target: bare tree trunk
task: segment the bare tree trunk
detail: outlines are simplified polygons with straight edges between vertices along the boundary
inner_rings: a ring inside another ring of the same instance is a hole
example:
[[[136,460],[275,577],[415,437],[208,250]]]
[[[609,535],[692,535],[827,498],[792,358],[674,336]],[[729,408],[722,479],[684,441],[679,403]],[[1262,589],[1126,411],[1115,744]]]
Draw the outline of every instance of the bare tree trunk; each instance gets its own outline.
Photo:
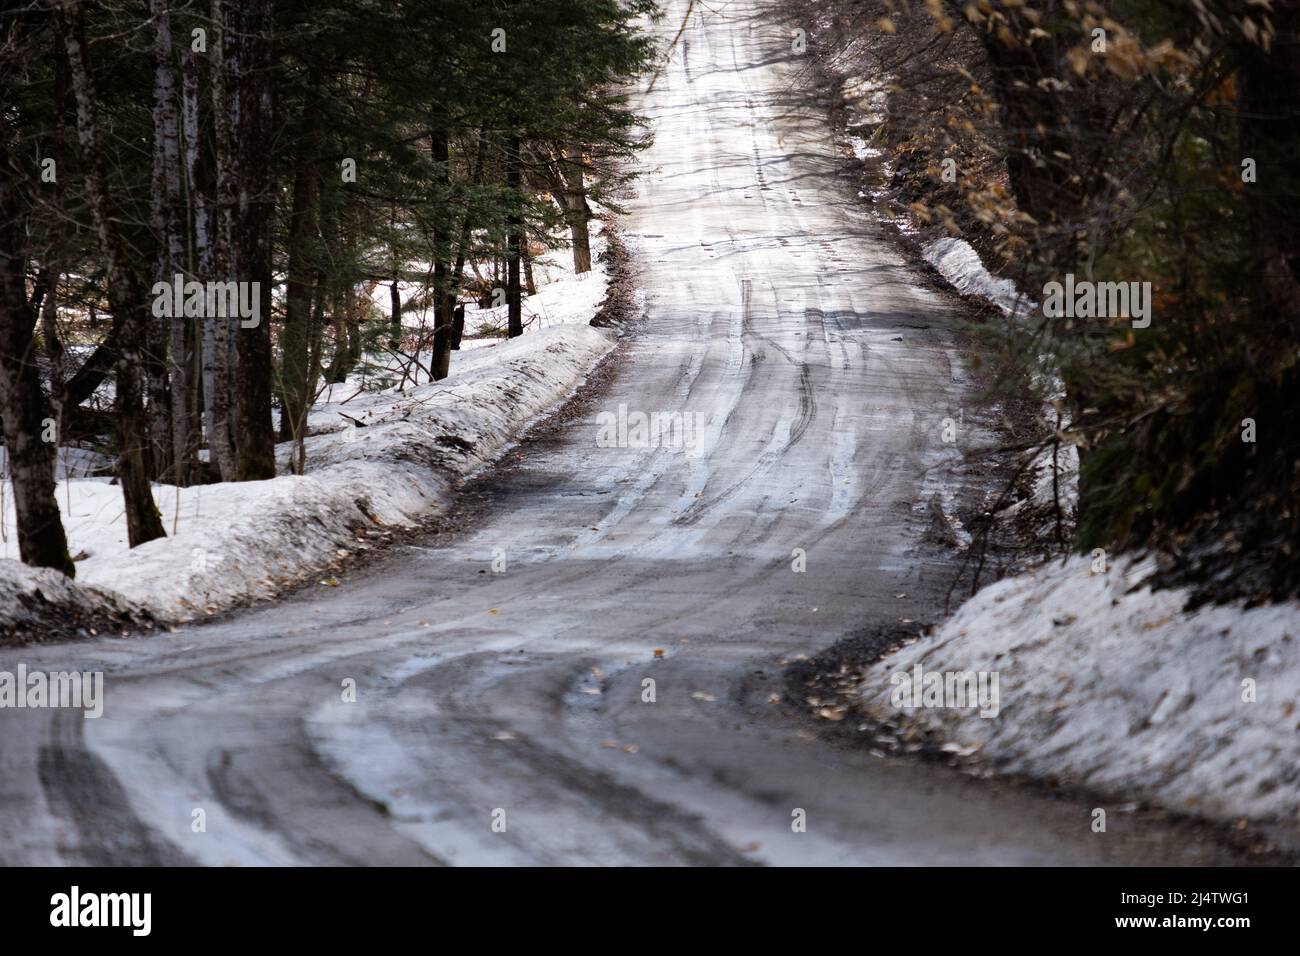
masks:
[[[305,470],[306,413],[310,407],[312,397],[316,394],[320,375],[324,320],[325,276],[318,273],[312,295],[311,316],[311,325],[309,333],[307,382],[305,388],[308,399],[305,404],[300,423],[294,434],[294,452],[291,458],[291,468],[294,474],[303,474]]]
[[[46,289],[41,306],[41,328],[46,352],[50,360],[50,401],[55,421],[63,422],[63,407],[66,394],[65,367],[65,352],[59,333],[57,321],[60,273],[48,262],[42,269],[42,280]]]
[[[167,480],[172,477],[171,444],[172,427],[170,397],[167,381],[167,349],[169,319],[151,314],[147,320],[143,341],[145,367],[144,376],[147,392],[146,410],[149,422],[147,456],[151,476],[156,480]],[[165,93],[158,87],[163,81],[163,71],[156,69],[153,114],[154,145],[153,150],[153,176],[151,186],[151,229],[158,242],[158,256],[153,279],[170,278],[166,271],[169,261],[164,182],[165,174],[164,144],[166,137],[162,115],[165,104]],[[157,15],[158,0],[150,0],[152,14]],[[155,59],[159,56],[155,39]],[[156,27],[156,39],[162,27]]]
[[[361,329],[361,320],[358,316],[355,289],[350,286],[344,292],[346,334],[349,362],[345,376],[352,371],[361,359],[364,344]]]
[[[586,197],[586,190],[584,185],[582,151],[576,144],[570,144],[566,147],[564,159],[560,166],[565,188],[563,194],[566,221],[570,230],[575,272],[579,274],[590,272],[592,265],[589,232],[591,213]]]
[[[465,310],[464,304],[459,303],[454,306],[452,333],[451,350],[459,350],[461,347],[461,342],[464,330]]]
[[[212,275],[221,280],[237,280],[237,268],[233,221],[237,202],[236,179],[231,146],[238,106],[239,53],[237,15],[228,10],[226,0],[212,0],[211,11],[214,34],[211,41],[214,146],[216,194],[215,225],[212,246]],[[231,429],[231,394],[233,381],[231,355],[231,325],[208,316],[205,323],[205,349],[210,348],[210,381],[205,381],[205,399],[209,407],[209,445],[221,479],[234,481],[236,473],[235,447]]]
[[[458,303],[471,236],[472,220],[470,210],[467,208],[459,233],[455,263],[450,276],[449,300],[453,308],[453,320],[450,350],[460,350],[464,327],[464,305]],[[471,182],[475,187],[481,184],[487,157],[488,138],[481,127],[477,134],[477,152]]]
[[[401,329],[401,319],[402,309],[397,275],[395,273],[390,286],[390,315],[391,343],[393,347],[400,347]]]
[[[332,310],[333,332],[333,353],[330,364],[324,371],[325,380],[332,384],[343,383],[355,367],[360,356],[359,322],[355,314],[355,294],[352,276],[339,277],[331,273],[320,277],[326,288],[327,300]],[[347,206],[337,210],[332,203],[322,202],[321,209],[325,217],[322,231],[330,248],[341,248],[343,261],[352,261],[351,240],[345,233],[348,216]]]
[[[190,248],[189,263],[190,273],[204,280],[211,278],[212,252],[210,209],[200,161],[200,106],[199,93],[201,64],[191,46],[185,44],[182,57],[182,125],[189,222],[193,223],[193,243]],[[204,316],[198,325],[187,323],[186,346],[189,363],[189,377],[185,408],[188,437],[183,459],[190,463],[190,479],[194,481],[199,469],[198,454],[201,435],[205,429],[209,435],[212,431],[210,397],[212,366],[212,321]]]
[[[326,290],[326,277],[323,272],[318,272],[316,279],[312,310],[309,370],[307,392],[310,401],[315,395],[320,383],[322,364],[323,343],[325,322],[324,313]]]
[[[147,422],[145,457],[151,480],[169,482],[173,468],[169,441],[171,428],[170,397],[164,365],[166,348],[166,330],[159,327],[159,322],[147,323],[142,352],[144,367],[142,383]],[[158,440],[152,436],[162,436]]]
[[[390,345],[394,348],[400,348],[401,330],[401,306],[398,282],[400,275],[400,264],[397,258],[396,248],[394,244],[393,249],[392,280],[390,288]],[[390,207],[390,231],[396,237],[396,207]]]
[[[58,329],[58,302],[61,271],[52,248],[42,256],[42,277],[44,291],[41,309],[42,336],[50,363],[50,400],[58,430],[57,438],[61,441],[67,394],[66,356]],[[50,153],[60,165],[66,160],[64,125],[69,99],[67,60],[58,37],[55,37],[55,127],[51,136]],[[60,183],[55,185],[55,207],[63,211],[64,187]]]
[[[353,315],[353,291],[350,285],[333,294],[333,334],[334,352],[329,366],[323,370],[324,380],[332,385],[344,382],[355,366],[360,352],[359,329]]]
[[[319,69],[313,69],[303,121],[304,131],[296,158],[289,230],[289,254],[286,279],[285,320],[281,337],[281,409],[280,438],[285,441],[297,438],[305,427],[307,411],[311,400],[311,361],[313,284],[312,276],[318,270],[313,261],[317,197],[319,186],[319,96],[321,80]]]
[[[330,364],[324,371],[325,382],[332,384],[338,384],[345,381],[351,369],[351,361],[348,346],[348,333],[343,296],[337,295],[333,302],[333,339],[334,349]]]
[[[151,11],[155,24],[155,136],[161,147],[154,155],[161,163],[154,176],[153,225],[161,243],[157,279],[169,282],[184,264],[184,228],[181,216],[180,159],[180,135],[172,41],[171,18],[167,0],[151,0]],[[173,481],[182,486],[190,484],[194,470],[192,431],[193,427],[190,374],[193,359],[187,351],[192,337],[187,335],[187,323],[182,316],[173,316],[169,321],[167,374],[170,381],[170,457]]]
[[[144,364],[144,381],[147,395],[146,412],[149,425],[147,436],[147,460],[151,476],[157,481],[171,480],[173,469],[171,450],[172,425],[170,395],[167,378],[169,319],[148,315],[142,342]],[[165,204],[162,183],[164,164],[161,139],[156,139],[153,160],[154,176],[151,205],[159,212]],[[153,230],[160,243],[160,253],[156,267],[157,271],[165,268],[167,258],[165,227],[154,221]],[[155,105],[155,133],[159,132],[157,109]]]
[[[258,283],[260,294],[260,321],[252,327],[238,327],[238,399],[236,420],[239,437],[236,477],[240,481],[269,479],[275,477],[275,436],[271,410],[273,366],[271,347],[272,289],[272,251],[271,224],[275,194],[271,177],[273,29],[271,0],[243,0],[242,28],[244,48],[239,95],[239,201],[238,234],[241,247],[237,260],[244,281]]]
[[[452,316],[453,296],[449,277],[451,252],[450,235],[450,222],[445,222],[435,227],[434,246],[434,306],[435,324],[431,370],[435,381],[445,378],[449,372],[452,335]],[[434,175],[447,192],[450,186],[450,154],[448,137],[445,129],[436,127],[430,133],[432,161],[441,167]]]
[[[507,279],[508,337],[516,337],[523,334],[520,277],[520,264],[523,241],[523,218],[522,214],[520,136],[511,137],[507,152],[507,185],[512,193],[511,200],[513,207],[508,224],[508,272]]]
[[[153,162],[151,190],[151,229],[158,244],[158,257],[153,279],[170,281],[169,226],[165,187],[167,130],[166,117],[175,90],[168,64],[170,53],[170,19],[165,0],[149,0],[151,18],[154,22],[154,99],[152,111],[153,141]],[[172,428],[170,398],[167,379],[168,318],[150,315],[145,334],[145,373],[148,394],[147,411],[149,420],[148,455],[151,474],[156,481],[172,478],[171,444]],[[175,121],[173,109],[171,137],[175,136]]]
[[[0,134],[0,413],[12,484],[20,558],[29,565],[54,568],[70,576],[75,576],[55,495],[54,467],[57,444],[44,441],[48,413],[35,359],[33,332],[35,320],[26,297],[25,220],[18,191],[19,175],[4,136]]]
[[[108,290],[113,311],[121,316],[117,393],[120,450],[118,468],[123,491],[129,543],[132,547],[166,535],[152,494],[147,461],[147,421],[142,404],[139,382],[143,346],[149,311],[144,289],[138,275],[126,265],[125,248],[115,226],[101,164],[96,118],[97,103],[86,58],[80,0],[64,0],[58,19],[66,46],[73,89],[77,104],[77,126],[86,191],[99,242],[108,264]]]

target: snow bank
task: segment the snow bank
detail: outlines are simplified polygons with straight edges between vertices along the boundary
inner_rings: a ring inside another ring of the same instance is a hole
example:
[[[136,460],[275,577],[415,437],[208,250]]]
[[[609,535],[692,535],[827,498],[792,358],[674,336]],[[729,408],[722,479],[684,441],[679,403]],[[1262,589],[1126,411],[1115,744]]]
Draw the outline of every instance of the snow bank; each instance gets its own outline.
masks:
[[[995,305],[1008,316],[1026,316],[1037,307],[1028,297],[1020,293],[1012,280],[994,277],[986,268],[975,249],[963,239],[945,237],[923,244],[922,255],[953,287],[963,294],[977,296]]]
[[[55,570],[31,568],[16,561],[0,560],[0,645],[13,642],[25,643],[31,640],[63,640],[109,633],[152,625],[152,620],[144,608],[109,592],[77,584]]]
[[[313,408],[308,423],[315,434],[305,440],[306,474],[262,481],[177,488],[156,485],[154,494],[169,536],[129,550],[119,488],[104,480],[86,479],[61,484],[58,493],[73,554],[86,554],[78,563],[77,585],[112,591],[113,600],[146,608],[162,620],[177,620],[275,594],[284,585],[364,546],[361,532],[410,523],[437,513],[446,506],[453,484],[490,461],[530,423],[564,400],[614,344],[612,332],[566,323],[456,357],[453,375],[435,384],[361,395]],[[18,562],[0,561],[0,582],[18,575]],[[280,470],[285,470],[290,446],[279,446]]]
[[[316,572],[329,584],[328,567],[367,545],[371,533],[428,518],[445,508],[455,483],[493,459],[532,422],[563,401],[614,344],[613,333],[589,327],[610,287],[603,222],[592,238],[593,269],[576,276],[563,249],[534,261],[538,292],[524,299],[526,334],[513,340],[467,338],[452,358],[451,376],[437,383],[427,382],[432,336],[417,346],[416,362],[392,355],[370,355],[345,382],[326,387],[308,415],[305,475],[289,475],[290,443],[277,446],[277,479],[177,489],[159,484],[153,491],[168,537],[129,549],[120,487],[93,473],[107,464],[101,455],[73,448],[60,448],[57,496],[78,574],[75,584],[54,572],[29,569],[18,562],[12,496],[5,496],[0,513],[0,641],[54,635],[71,636],[156,619],[175,622],[268,596]],[[404,324],[432,330],[432,311],[422,304],[425,283],[399,282]],[[467,307],[466,333],[505,324],[505,308],[482,310]],[[386,289],[377,289],[374,303],[384,315],[389,302]]]
[[[1223,606],[1184,611],[1186,591],[1151,591],[1139,583],[1151,567],[1126,561],[1094,574],[1090,560],[1078,557],[985,587],[936,632],[902,648],[867,671],[860,689],[864,706],[874,716],[924,733],[953,752],[976,753],[1001,771],[1072,782],[1122,800],[1148,800],[1223,821],[1243,818],[1295,828],[1300,816],[1300,602],[1260,607]],[[893,705],[891,676],[914,671],[919,663],[925,672],[997,672],[1000,701],[997,716],[983,719],[975,708],[941,707],[898,708]]]

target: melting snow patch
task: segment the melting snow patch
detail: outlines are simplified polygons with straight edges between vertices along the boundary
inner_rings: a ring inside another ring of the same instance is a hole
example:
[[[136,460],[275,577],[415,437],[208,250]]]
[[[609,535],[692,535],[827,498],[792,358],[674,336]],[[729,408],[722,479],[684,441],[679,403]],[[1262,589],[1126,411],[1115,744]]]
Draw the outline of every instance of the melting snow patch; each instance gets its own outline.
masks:
[[[1029,314],[1036,306],[1028,297],[1020,293],[1012,280],[996,278],[986,269],[974,248],[963,239],[945,237],[926,243],[922,250],[924,258],[951,284],[962,294],[978,296],[994,304],[1006,314],[1012,316]]]
[[[974,751],[1005,772],[1071,781],[1121,800],[1145,799],[1226,822],[1243,817],[1293,829],[1300,823],[1300,602],[1247,609],[1231,605],[1184,610],[1186,591],[1152,591],[1141,583],[1145,565],[1122,561],[1099,573],[1087,558],[1076,557],[984,588],[936,632],[898,650],[868,671],[861,688],[864,706],[878,717],[924,731],[938,742]],[[950,707],[899,709],[893,706],[891,676],[921,664],[927,672],[999,673],[1000,710],[996,719],[981,718],[975,709]]]

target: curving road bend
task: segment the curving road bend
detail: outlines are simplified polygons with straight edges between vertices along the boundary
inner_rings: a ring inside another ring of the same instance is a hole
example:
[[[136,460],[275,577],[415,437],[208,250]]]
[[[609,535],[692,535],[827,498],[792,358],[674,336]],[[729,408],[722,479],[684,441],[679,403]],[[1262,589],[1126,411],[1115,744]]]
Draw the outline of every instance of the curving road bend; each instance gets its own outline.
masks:
[[[93,721],[68,712],[0,710],[0,862],[7,864],[986,864],[1231,862],[1231,854],[1141,814],[1113,815],[1110,834],[1091,833],[1089,803],[976,780],[947,768],[831,743],[783,713],[781,663],[879,622],[931,618],[953,571],[953,556],[922,543],[929,497],[962,495],[938,440],[939,420],[962,409],[972,387],[959,358],[953,304],[923,285],[872,225],[846,181],[823,114],[790,95],[798,66],[789,59],[789,33],[752,0],[732,0],[691,19],[643,107],[658,135],[626,227],[641,274],[646,320],[587,413],[533,443],[486,485],[492,505],[467,528],[404,546],[333,587],[312,589],[214,623],[145,639],[30,648],[0,652],[0,668],[106,670],[105,716]],[[596,411],[699,414],[701,427],[691,449],[599,447]],[[678,1],[658,29],[671,39],[687,5]],[[793,810],[806,811],[806,833],[791,829]],[[806,553],[806,572],[791,570],[794,549]],[[357,701],[342,701],[341,685],[355,680]],[[654,680],[655,702],[642,702],[646,679]]]

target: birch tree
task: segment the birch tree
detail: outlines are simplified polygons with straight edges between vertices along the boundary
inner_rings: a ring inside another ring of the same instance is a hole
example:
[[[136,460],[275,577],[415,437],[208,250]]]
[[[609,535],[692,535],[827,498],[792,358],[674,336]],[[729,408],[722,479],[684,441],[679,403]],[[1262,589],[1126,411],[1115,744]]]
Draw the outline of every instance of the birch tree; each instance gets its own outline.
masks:
[[[98,105],[86,53],[81,0],[62,0],[58,22],[66,47],[72,87],[77,107],[77,131],[87,197],[106,268],[110,302],[119,321],[116,397],[119,436],[118,470],[123,492],[129,543],[132,547],[166,535],[153,497],[147,460],[148,426],[143,404],[140,369],[144,367],[144,350],[149,313],[145,290],[137,272],[129,267],[124,245],[118,232],[101,163],[97,118]]]

